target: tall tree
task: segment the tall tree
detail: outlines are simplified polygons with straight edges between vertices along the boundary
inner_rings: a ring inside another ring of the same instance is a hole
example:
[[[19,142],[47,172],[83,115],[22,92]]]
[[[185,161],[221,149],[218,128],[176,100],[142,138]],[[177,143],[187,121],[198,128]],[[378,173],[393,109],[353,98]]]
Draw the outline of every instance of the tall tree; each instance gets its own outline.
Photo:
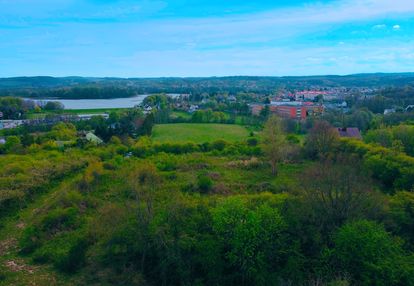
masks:
[[[284,130],[283,131],[282,121],[280,117],[274,115],[269,118],[265,124],[263,132],[263,150],[271,166],[272,170],[272,173],[275,177],[277,174],[277,165],[282,161],[285,156],[287,143]]]
[[[365,173],[361,166],[361,162],[355,159],[343,158],[338,158],[336,162],[326,161],[315,165],[306,170],[302,176],[303,189],[305,190],[304,197],[305,203],[311,207],[311,213],[310,217],[314,218],[315,224],[319,226],[323,233],[327,234],[337,227],[341,226],[345,222],[351,219],[368,218],[372,219],[377,218],[380,214],[383,203],[380,197],[373,189],[373,183]]]
[[[314,125],[309,134],[307,138],[305,147],[308,154],[312,157],[318,157],[321,159],[325,159],[329,153],[332,149],[339,138],[339,134],[328,122],[324,121],[317,121]]]

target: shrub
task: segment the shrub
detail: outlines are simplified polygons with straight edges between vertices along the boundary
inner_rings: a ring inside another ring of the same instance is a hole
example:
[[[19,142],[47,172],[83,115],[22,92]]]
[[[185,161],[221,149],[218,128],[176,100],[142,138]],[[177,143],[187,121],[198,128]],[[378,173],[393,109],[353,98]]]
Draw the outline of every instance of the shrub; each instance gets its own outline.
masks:
[[[294,144],[299,144],[300,142],[299,138],[296,135],[292,134],[288,134],[286,137],[286,139],[289,143]]]
[[[394,238],[384,230],[383,226],[373,222],[363,220],[346,224],[340,228],[334,236],[334,240],[335,246],[332,252],[333,264],[335,269],[338,268],[350,274],[358,285],[413,285],[413,282],[409,283],[413,270],[409,264],[412,263],[412,258],[405,257],[404,252],[399,241]]]
[[[211,148],[214,150],[223,151],[226,146],[227,145],[229,144],[225,141],[223,140],[217,140],[211,143]]]
[[[71,207],[70,208],[62,209],[60,208],[50,211],[42,221],[41,226],[42,224],[42,231],[46,232],[47,234],[52,235],[58,232],[74,228],[79,225],[78,214],[79,212],[77,208]]]
[[[257,146],[258,144],[258,139],[253,137],[249,138],[247,140],[247,145],[250,146]]]
[[[213,181],[208,176],[204,175],[200,175],[198,178],[197,185],[199,190],[203,193],[207,193],[212,189],[213,185]]]
[[[34,262],[39,263],[44,263],[51,262],[55,268],[63,272],[72,273],[81,268],[85,262],[85,255],[88,245],[88,240],[79,233],[70,233],[66,234],[63,234],[49,241],[47,241],[39,248],[34,252],[33,257]]]
[[[161,153],[156,155],[155,157],[156,161],[155,163],[157,168],[161,171],[172,171],[176,170],[178,164],[177,159],[174,155],[169,155],[165,153]]]
[[[55,264],[58,269],[65,272],[70,273],[74,273],[79,269],[85,264],[86,252],[89,244],[86,238],[82,237],[75,240],[73,244],[70,246],[69,250],[66,255],[61,256],[59,260]]]
[[[41,243],[41,239],[40,234],[41,234],[40,230],[36,227],[35,226],[31,226],[26,228],[23,232],[21,237],[19,241],[19,245],[21,253],[26,254],[32,253],[35,249],[39,247]]]

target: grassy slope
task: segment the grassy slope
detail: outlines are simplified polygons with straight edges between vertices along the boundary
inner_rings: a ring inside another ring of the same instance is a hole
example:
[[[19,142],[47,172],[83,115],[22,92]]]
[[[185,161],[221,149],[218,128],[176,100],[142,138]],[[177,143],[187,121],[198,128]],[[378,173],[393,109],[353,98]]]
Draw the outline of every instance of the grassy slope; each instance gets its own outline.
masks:
[[[122,196],[122,187],[114,187],[117,183],[113,178],[121,178],[120,174],[127,173],[134,161],[144,164],[153,163],[158,167],[167,161],[174,162],[175,168],[171,171],[165,171],[159,170],[159,174],[164,177],[162,189],[172,191],[185,192],[189,195],[194,194],[198,197],[197,190],[187,190],[186,186],[196,186],[199,174],[206,174],[213,179],[214,185],[210,195],[214,196],[244,194],[253,194],[263,191],[281,192],[287,189],[295,190],[297,188],[299,175],[307,163],[293,164],[282,164],[279,168],[279,173],[277,177],[271,177],[269,166],[263,165],[249,170],[234,163],[249,158],[198,153],[175,155],[170,154],[162,156],[158,154],[146,159],[133,158],[129,159],[121,159],[119,169],[107,172],[111,175],[104,177],[93,187],[93,191],[81,194],[86,201],[90,200],[96,203],[89,212],[82,213],[83,217],[96,217],[96,209],[102,206],[103,201],[122,204],[127,199]],[[39,215],[43,215],[47,206],[55,205],[58,197],[66,190],[76,191],[73,184],[78,178],[79,173],[65,178],[55,186],[32,202],[15,216],[8,219],[0,230],[0,285],[78,285],[85,277],[94,278],[91,274],[82,271],[74,275],[66,275],[58,271],[49,264],[37,264],[32,261],[32,255],[26,256],[19,255],[18,239],[21,237],[22,231],[33,223]],[[175,179],[170,179],[173,173]],[[78,230],[73,230],[74,234]]]
[[[73,285],[70,281],[69,277],[58,272],[50,265],[44,264],[34,264],[30,257],[23,256],[19,254],[20,249],[18,245],[18,241],[24,229],[33,219],[41,209],[63,189],[72,182],[76,174],[64,178],[62,182],[58,183],[48,192],[44,193],[26,207],[20,211],[18,215],[2,221],[2,226],[0,230],[0,285],[14,285],[18,286],[33,285]]]
[[[178,124],[163,124],[155,126],[152,137],[155,142],[192,142],[196,143],[211,142],[215,140],[222,139],[233,142],[245,140],[248,136],[248,132],[244,127],[237,125],[215,124],[199,124],[182,123]]]

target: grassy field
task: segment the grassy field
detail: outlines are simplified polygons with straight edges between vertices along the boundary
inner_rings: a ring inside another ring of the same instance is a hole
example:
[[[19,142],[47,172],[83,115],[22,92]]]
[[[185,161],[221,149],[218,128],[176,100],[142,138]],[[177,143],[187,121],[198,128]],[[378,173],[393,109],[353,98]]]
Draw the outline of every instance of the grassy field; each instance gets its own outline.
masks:
[[[231,142],[246,140],[249,134],[246,128],[238,125],[216,124],[199,124],[181,123],[179,124],[162,124],[154,126],[152,137],[154,141],[161,142],[192,142],[197,143],[210,142],[221,139]]]

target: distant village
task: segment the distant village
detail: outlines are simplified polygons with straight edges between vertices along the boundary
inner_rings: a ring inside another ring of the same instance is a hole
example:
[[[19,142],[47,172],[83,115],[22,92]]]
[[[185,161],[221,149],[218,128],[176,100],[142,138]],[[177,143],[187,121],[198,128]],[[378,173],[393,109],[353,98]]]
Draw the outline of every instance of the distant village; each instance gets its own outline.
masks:
[[[172,109],[192,114],[200,110],[208,109],[211,102],[224,103],[230,106],[237,104],[244,104],[248,106],[249,113],[254,116],[260,116],[264,113],[273,113],[285,118],[301,121],[305,120],[310,117],[320,117],[328,110],[339,111],[345,114],[349,109],[346,99],[357,94],[360,96],[369,97],[375,95],[377,89],[367,88],[352,88],[338,87],[332,88],[315,86],[305,90],[301,89],[297,90],[280,90],[269,96],[255,94],[246,99],[238,95],[220,94],[209,95],[207,92],[196,98],[190,94],[167,94],[172,100]],[[0,111],[0,129],[10,129],[25,125],[52,125],[58,122],[72,122],[85,120],[89,120],[95,116],[100,116],[106,119],[109,117],[109,113],[93,114],[66,114],[62,113],[50,114],[47,117],[35,119],[3,120],[3,115]],[[361,137],[360,132],[350,129],[338,130],[341,136],[350,137]],[[142,104],[135,106],[142,110],[144,114],[151,113],[158,106],[153,106]],[[384,114],[389,114],[397,111],[393,108],[384,109]],[[411,110],[414,106],[405,107]]]

